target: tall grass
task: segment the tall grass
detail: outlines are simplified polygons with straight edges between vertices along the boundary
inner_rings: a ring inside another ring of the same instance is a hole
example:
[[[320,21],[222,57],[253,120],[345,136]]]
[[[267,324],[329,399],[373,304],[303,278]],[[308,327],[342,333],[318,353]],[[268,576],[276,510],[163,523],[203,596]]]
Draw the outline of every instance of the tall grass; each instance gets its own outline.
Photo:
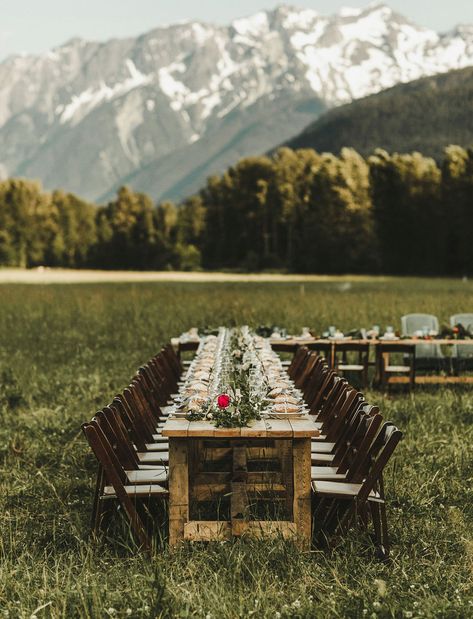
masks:
[[[290,284],[129,284],[37,287],[0,286],[0,616],[10,617],[226,617],[473,617],[473,395],[468,389],[425,389],[412,395],[371,393],[366,395],[406,433],[386,478],[394,559],[389,567],[375,562],[369,540],[354,532],[329,552],[300,553],[289,543],[240,542],[186,547],[172,554],[162,545],[151,562],[133,551],[131,538],[122,530],[99,546],[90,542],[88,528],[95,465],[78,427],[127,383],[134,370],[172,336],[193,325],[277,323],[297,332],[305,325],[320,330],[333,323],[344,329],[375,324],[398,324],[401,313],[428,310],[445,322],[451,313],[473,309],[473,284],[446,280],[395,280]]]

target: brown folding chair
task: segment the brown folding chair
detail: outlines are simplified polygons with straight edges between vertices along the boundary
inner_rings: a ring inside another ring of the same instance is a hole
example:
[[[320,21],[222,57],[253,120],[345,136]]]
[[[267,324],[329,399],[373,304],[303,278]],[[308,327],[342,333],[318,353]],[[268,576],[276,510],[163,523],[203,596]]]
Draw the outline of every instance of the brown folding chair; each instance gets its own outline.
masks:
[[[343,534],[354,520],[358,517],[364,527],[368,526],[368,513],[370,513],[374,529],[374,535],[377,545],[379,556],[385,560],[389,554],[389,542],[382,473],[389,460],[402,437],[402,433],[391,423],[385,423],[377,436],[368,450],[365,457],[352,478],[352,482],[332,481],[313,481],[312,486],[316,499],[332,499],[330,507],[326,510],[325,517],[319,520],[318,535],[326,538],[338,531]]]
[[[117,457],[97,422],[92,422],[82,424],[82,430],[103,472],[103,479],[106,483],[101,490],[97,498],[98,505],[107,500],[117,500],[127,517],[132,531],[141,547],[147,551],[151,551],[151,544],[146,527],[137,508],[137,500],[162,499],[168,497],[168,491],[161,485],[153,483],[147,484],[130,484],[126,474]],[[96,534],[103,525],[103,509],[97,508],[95,514],[94,531]]]
[[[378,376],[377,381],[382,388],[387,388],[392,384],[402,384],[407,385],[412,390],[415,386],[415,370],[416,346],[411,344],[407,344],[400,342],[378,342],[376,351],[377,357],[377,372]],[[394,354],[403,356],[402,363],[398,364],[393,363],[392,358]]]
[[[333,354],[334,364],[334,368],[337,373],[353,373],[360,376],[360,383],[363,388],[368,387],[369,382],[368,378],[369,366],[369,355],[370,347],[369,343],[357,343],[348,341],[346,342],[334,342],[334,350]]]

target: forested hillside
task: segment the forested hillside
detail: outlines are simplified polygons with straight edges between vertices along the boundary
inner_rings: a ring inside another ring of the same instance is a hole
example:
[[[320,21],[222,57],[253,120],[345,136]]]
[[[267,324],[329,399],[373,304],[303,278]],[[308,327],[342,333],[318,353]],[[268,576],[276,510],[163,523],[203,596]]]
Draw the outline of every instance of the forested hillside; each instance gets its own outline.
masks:
[[[89,267],[116,269],[274,269],[305,273],[378,273],[460,275],[473,273],[473,244],[470,239],[473,228],[473,151],[452,145],[446,151],[441,164],[418,153],[391,155],[380,149],[366,160],[352,149],[343,149],[339,157],[310,150],[281,149],[271,157],[246,158],[220,176],[211,177],[201,192],[178,205],[171,202],[154,203],[150,197],[123,187],[107,205],[98,207],[64,192],[45,193],[36,182],[14,179],[0,183],[0,265]]]
[[[313,148],[321,152],[338,153],[344,147],[352,147],[366,157],[377,148],[382,148],[390,152],[408,152],[417,151],[440,160],[447,145],[456,144],[466,147],[473,145],[473,68],[467,68],[397,86],[382,92],[329,111],[308,127],[299,135],[286,144],[292,148]]]

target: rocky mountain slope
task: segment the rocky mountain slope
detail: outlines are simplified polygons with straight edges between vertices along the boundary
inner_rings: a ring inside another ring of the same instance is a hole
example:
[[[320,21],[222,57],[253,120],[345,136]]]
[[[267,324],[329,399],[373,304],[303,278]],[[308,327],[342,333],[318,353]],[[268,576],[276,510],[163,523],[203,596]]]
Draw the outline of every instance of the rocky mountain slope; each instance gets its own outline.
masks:
[[[198,188],[207,175],[221,170],[242,156],[264,152],[298,133],[323,110],[420,77],[473,65],[473,27],[459,27],[443,35],[415,25],[383,4],[373,4],[364,9],[345,9],[329,18],[311,10],[284,6],[221,26],[202,23],[183,23],[153,30],[139,37],[98,43],[75,39],[41,56],[13,56],[0,63],[0,175],[39,177],[47,188],[61,187],[92,199],[104,198],[123,182],[129,182],[137,189],[149,192],[156,198],[167,196],[178,198]]]

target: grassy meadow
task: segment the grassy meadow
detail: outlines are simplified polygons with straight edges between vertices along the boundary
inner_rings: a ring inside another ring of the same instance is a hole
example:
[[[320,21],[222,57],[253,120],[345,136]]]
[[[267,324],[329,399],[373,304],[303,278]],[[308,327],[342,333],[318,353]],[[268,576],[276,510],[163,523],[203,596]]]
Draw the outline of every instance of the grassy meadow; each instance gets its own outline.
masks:
[[[267,618],[302,617],[426,617],[473,618],[473,390],[465,388],[427,388],[411,394],[367,393],[371,402],[379,405],[385,417],[395,421],[406,434],[386,475],[393,562],[388,566],[376,562],[368,539],[356,532],[330,551],[315,550],[301,555],[290,542],[242,542],[189,546],[171,554],[163,544],[151,561],[134,552],[125,533],[96,545],[89,540],[89,520],[96,464],[80,432],[80,424],[125,387],[137,367],[158,351],[161,345],[190,326],[248,324],[280,324],[297,333],[305,325],[322,332],[330,323],[345,329],[379,324],[400,326],[400,315],[414,310],[437,314],[442,323],[454,312],[473,311],[473,282],[425,279],[350,280],[346,278],[319,282],[237,283],[128,283],[36,286],[0,285],[0,618],[200,617],[210,619],[245,617]]]

